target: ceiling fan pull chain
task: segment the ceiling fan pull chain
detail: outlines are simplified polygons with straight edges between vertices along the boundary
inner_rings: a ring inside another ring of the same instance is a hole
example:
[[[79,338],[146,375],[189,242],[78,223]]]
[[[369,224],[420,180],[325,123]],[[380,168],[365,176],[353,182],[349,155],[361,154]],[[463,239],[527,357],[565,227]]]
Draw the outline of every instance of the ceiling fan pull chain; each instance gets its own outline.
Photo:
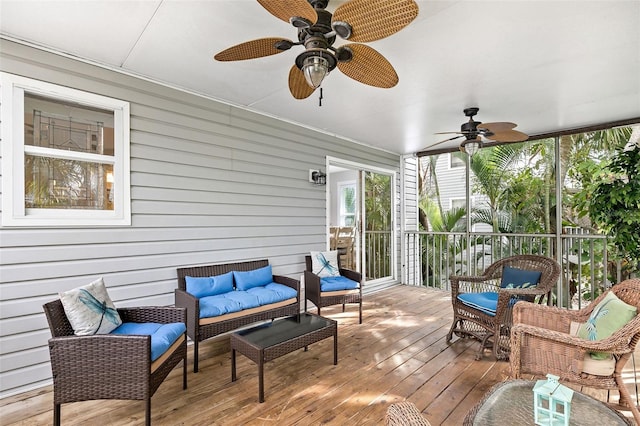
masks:
[[[321,86],[319,96],[319,107],[323,106],[322,105],[323,94],[323,90]]]

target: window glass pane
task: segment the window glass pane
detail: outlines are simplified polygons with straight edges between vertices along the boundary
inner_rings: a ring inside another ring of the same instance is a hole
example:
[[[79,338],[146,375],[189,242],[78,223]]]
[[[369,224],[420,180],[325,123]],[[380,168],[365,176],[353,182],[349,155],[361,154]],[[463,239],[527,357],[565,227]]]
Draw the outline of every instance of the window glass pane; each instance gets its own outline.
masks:
[[[112,165],[29,155],[25,155],[25,208],[36,208],[113,210],[113,169]]]
[[[25,145],[29,145],[71,151],[108,155],[114,155],[113,120],[113,112],[46,98],[25,93],[24,101],[25,109]]]
[[[340,222],[341,226],[354,226],[355,224],[356,199],[355,194],[355,184],[340,185]]]
[[[462,156],[467,154],[463,154],[459,152],[457,153],[451,153],[449,154],[450,162],[450,168],[465,167],[465,162]]]
[[[344,202],[344,206],[345,214],[355,214],[355,187],[351,186],[343,189]]]

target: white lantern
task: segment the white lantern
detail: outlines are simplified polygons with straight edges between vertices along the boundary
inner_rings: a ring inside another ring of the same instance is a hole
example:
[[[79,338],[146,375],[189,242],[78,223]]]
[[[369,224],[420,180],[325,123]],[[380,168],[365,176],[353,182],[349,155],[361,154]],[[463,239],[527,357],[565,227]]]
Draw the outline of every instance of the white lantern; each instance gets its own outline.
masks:
[[[558,383],[559,377],[551,374],[547,374],[547,380],[538,380],[533,388],[534,398],[534,421],[536,425],[547,426],[568,426],[569,422],[571,407],[571,401],[574,391]]]

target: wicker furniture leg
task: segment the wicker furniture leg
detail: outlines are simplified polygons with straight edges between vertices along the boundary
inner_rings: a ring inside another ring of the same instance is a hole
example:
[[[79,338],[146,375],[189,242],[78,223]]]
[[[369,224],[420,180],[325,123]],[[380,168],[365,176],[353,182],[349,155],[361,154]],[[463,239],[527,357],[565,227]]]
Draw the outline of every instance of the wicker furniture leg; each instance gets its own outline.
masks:
[[[198,371],[198,361],[199,345],[198,338],[196,338],[195,340],[194,338],[194,343],[193,347],[194,351],[194,373],[197,373]]]
[[[236,373],[236,350],[234,349],[232,349],[231,354],[231,376],[232,382],[235,382],[237,378]]]
[[[259,381],[259,402],[262,403],[264,402],[264,349],[261,349],[259,355],[258,369]]]

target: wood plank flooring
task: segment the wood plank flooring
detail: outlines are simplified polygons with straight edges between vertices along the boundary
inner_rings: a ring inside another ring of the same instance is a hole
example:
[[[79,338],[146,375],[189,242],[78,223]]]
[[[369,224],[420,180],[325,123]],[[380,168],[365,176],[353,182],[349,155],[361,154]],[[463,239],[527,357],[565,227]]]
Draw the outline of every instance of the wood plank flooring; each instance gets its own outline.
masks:
[[[415,403],[432,425],[460,425],[467,413],[493,385],[508,378],[508,362],[496,361],[487,351],[484,360],[474,361],[477,341],[455,340],[450,346],[444,341],[451,321],[451,307],[449,293],[422,288],[398,286],[365,297],[362,325],[357,322],[357,307],[349,304],[344,314],[339,307],[325,308],[321,313],[338,321],[338,366],[333,365],[333,342],[331,338],[311,345],[307,351],[300,350],[265,364],[265,403],[257,403],[258,383],[257,366],[242,355],[237,356],[238,381],[231,383],[228,337],[201,343],[200,373],[192,373],[192,348],[189,347],[189,388],[184,392],[181,387],[181,366],[174,370],[152,398],[152,423],[159,425],[382,425],[388,404],[406,399]],[[67,425],[102,424],[107,425],[144,424],[144,403],[137,401],[88,401],[62,405],[62,424]],[[0,425],[47,425],[52,423],[52,399],[51,386],[0,400]],[[629,371],[629,388],[634,396],[633,370]],[[603,391],[586,391],[601,399],[606,397]]]

